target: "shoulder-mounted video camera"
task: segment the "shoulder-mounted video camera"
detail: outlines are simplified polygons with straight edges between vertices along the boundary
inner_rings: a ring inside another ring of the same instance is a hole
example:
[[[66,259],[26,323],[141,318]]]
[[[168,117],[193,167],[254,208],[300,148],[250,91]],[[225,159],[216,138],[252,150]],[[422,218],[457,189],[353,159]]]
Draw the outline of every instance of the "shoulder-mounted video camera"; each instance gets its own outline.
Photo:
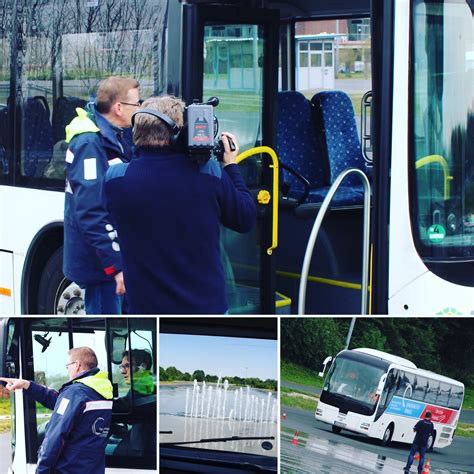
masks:
[[[184,126],[181,130],[172,119],[156,110],[148,108],[138,110],[132,117],[132,126],[134,126],[135,118],[136,114],[148,114],[160,119],[172,131],[171,141],[171,145],[176,147],[188,154],[193,161],[203,163],[209,160],[213,155],[217,160],[222,161],[225,150],[222,140],[218,138],[218,121],[213,109],[220,103],[218,97],[212,97],[205,103],[200,103],[196,100],[190,105],[185,108]],[[235,151],[236,146],[228,136],[229,146],[231,151]]]
[[[220,103],[218,97],[212,97],[205,103],[199,103],[196,101],[186,108],[187,150],[191,158],[200,161],[206,161],[213,155],[217,160],[222,161],[225,150],[221,139],[217,139],[218,133],[218,121],[214,113],[214,107]],[[230,151],[235,151],[235,145],[228,136]]]

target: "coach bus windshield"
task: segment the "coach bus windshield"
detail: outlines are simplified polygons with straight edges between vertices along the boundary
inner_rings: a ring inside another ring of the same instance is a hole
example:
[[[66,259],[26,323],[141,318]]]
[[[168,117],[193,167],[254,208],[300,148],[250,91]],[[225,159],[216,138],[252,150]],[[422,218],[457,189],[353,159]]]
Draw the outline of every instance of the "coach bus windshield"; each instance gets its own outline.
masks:
[[[414,5],[412,23],[413,86],[411,91],[412,113],[411,155],[412,181],[412,195],[415,199],[412,218],[415,237],[419,252],[427,264],[453,261],[472,262],[474,258],[474,118],[474,27],[472,8],[467,1],[454,0],[436,1],[415,0]],[[459,283],[472,286],[472,273]]]
[[[344,403],[349,410],[368,415],[373,413],[379,397],[376,393],[379,382],[383,374],[387,371],[388,365],[377,363],[372,364],[369,358],[363,360],[359,360],[341,355],[336,358],[332,365],[324,384],[321,399],[322,402],[341,407]]]

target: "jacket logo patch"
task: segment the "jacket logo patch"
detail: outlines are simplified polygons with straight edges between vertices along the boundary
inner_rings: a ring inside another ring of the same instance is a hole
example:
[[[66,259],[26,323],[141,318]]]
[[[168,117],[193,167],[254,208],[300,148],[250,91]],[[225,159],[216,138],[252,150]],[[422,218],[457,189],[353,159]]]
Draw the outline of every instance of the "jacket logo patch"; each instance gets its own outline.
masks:
[[[97,173],[96,158],[89,158],[84,160],[84,179],[87,180],[96,180],[97,178]]]
[[[93,434],[99,437],[107,437],[109,432],[109,428],[103,417],[98,417],[94,422],[92,426],[92,430]]]
[[[63,398],[60,403],[58,408],[56,411],[57,414],[62,415],[64,414],[70,401],[69,399],[65,398]]]

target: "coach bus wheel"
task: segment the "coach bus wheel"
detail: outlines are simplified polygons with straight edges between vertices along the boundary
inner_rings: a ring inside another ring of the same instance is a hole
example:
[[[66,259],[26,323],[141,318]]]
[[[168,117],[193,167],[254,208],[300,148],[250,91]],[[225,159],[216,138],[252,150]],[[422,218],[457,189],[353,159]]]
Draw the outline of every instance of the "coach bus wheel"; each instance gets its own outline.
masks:
[[[76,284],[65,278],[62,271],[63,249],[59,248],[53,254],[46,264],[40,279],[38,299],[38,314],[56,314],[60,315],[85,314],[84,305],[84,291]]]
[[[340,434],[342,430],[342,428],[338,426],[332,425],[331,430],[332,428],[332,432],[336,434]]]
[[[427,448],[426,450],[431,452],[433,450],[433,446],[435,441],[435,434],[431,433],[428,439]]]
[[[382,439],[380,444],[383,446],[387,446],[390,444],[393,433],[393,430],[394,428],[392,424],[390,424],[385,431]]]

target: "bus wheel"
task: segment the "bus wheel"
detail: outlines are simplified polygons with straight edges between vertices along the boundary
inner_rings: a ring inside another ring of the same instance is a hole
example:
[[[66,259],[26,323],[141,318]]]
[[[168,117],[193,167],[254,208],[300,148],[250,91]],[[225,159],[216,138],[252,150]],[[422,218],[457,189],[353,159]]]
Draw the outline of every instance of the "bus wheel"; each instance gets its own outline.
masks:
[[[42,273],[39,286],[38,297],[38,314],[56,314],[60,315],[81,314],[85,314],[84,307],[84,291],[76,284],[65,278],[62,271],[63,251],[62,247],[55,251],[46,264]]]
[[[387,446],[390,444],[394,429],[393,424],[390,424],[386,429],[384,433],[383,437],[380,443],[383,446]]]
[[[340,434],[342,430],[342,428],[338,426],[332,425],[331,430],[332,428],[332,432],[336,434]]]
[[[433,447],[435,440],[435,434],[431,433],[430,436],[429,436],[426,450],[430,452],[433,451]]]

